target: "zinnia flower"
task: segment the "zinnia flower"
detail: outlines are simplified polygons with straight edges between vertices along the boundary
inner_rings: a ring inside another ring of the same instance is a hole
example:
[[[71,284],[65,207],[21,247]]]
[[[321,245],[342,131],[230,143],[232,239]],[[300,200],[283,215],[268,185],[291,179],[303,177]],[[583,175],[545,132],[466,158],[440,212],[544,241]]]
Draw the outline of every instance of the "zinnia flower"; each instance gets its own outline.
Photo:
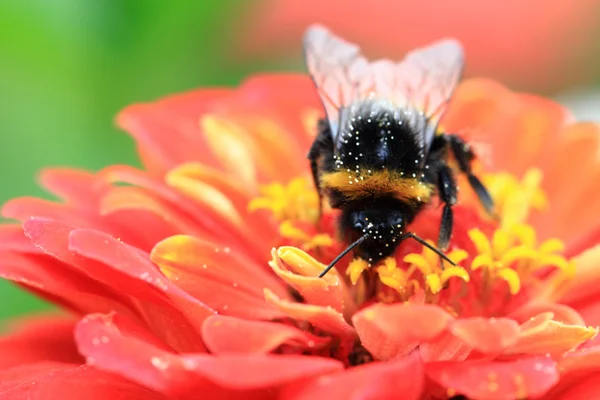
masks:
[[[240,20],[237,38],[239,45],[235,54],[255,57],[257,53],[289,55],[290,44],[298,43],[307,27],[315,22],[326,25],[343,37],[359,44],[372,55],[390,55],[390,51],[397,51],[398,58],[407,51],[447,36],[457,38],[465,47],[468,58],[467,72],[471,77],[490,76],[520,87],[538,90],[554,91],[590,81],[594,74],[594,39],[599,13],[595,0],[576,0],[568,2],[535,0],[525,2],[516,0],[497,2],[470,0],[389,1],[385,0],[334,0],[326,1],[262,0],[243,14]]]
[[[14,322],[13,333],[0,341],[0,391],[6,398],[99,398],[190,399],[196,398],[291,399],[445,399],[459,394],[473,399],[572,398],[597,396],[600,349],[594,340],[600,320],[599,126],[573,122],[566,110],[548,100],[511,91],[489,80],[469,80],[460,86],[443,121],[444,130],[460,134],[476,145],[481,161],[477,166],[497,203],[497,219],[487,218],[464,181],[449,255],[458,266],[444,266],[418,243],[403,242],[396,256],[370,268],[347,257],[322,280],[315,276],[346,246],[335,238],[333,211],[327,208],[320,218],[306,158],[322,110],[308,76],[255,76],[236,89],[203,89],[127,108],[118,116],[119,125],[134,136],[144,169],[115,165],[96,173],[67,169],[45,170],[39,181],[61,201],[21,198],[7,202],[2,215],[20,222],[0,228],[0,275],[62,307],[67,313]],[[411,228],[427,240],[436,239],[441,213],[435,203],[417,217]]]

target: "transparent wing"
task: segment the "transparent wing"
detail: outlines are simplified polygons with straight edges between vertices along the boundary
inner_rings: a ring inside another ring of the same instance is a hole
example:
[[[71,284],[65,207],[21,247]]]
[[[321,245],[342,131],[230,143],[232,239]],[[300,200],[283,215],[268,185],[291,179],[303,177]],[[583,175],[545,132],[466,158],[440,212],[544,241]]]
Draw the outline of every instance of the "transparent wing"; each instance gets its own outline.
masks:
[[[369,72],[369,64],[367,59],[361,55],[359,47],[331,34],[327,29],[319,25],[314,25],[308,28],[304,37],[304,50],[307,67],[318,91],[326,112],[327,118],[330,124],[334,142],[338,132],[344,108],[361,97],[361,93],[367,92],[369,86],[373,89],[372,76]]]
[[[434,137],[438,124],[446,109],[447,104],[460,80],[463,69],[463,52],[461,44],[454,40],[442,40],[430,46],[412,51],[400,62],[382,59],[370,62],[360,53],[359,47],[336,36],[320,25],[313,25],[307,30],[304,40],[304,47],[307,66],[318,90],[327,115],[335,142],[349,105],[358,100],[372,98],[388,102],[399,111],[404,112],[407,120],[413,128],[422,146],[424,158]]]
[[[440,120],[446,110],[449,101],[462,76],[464,59],[462,47],[458,41],[446,39],[438,42],[430,46],[410,52],[403,60],[397,63],[387,60],[380,60],[373,62],[370,67],[375,83],[377,96],[388,99],[396,106],[410,111],[409,121],[417,125],[422,135],[422,143],[427,151],[433,139]]]

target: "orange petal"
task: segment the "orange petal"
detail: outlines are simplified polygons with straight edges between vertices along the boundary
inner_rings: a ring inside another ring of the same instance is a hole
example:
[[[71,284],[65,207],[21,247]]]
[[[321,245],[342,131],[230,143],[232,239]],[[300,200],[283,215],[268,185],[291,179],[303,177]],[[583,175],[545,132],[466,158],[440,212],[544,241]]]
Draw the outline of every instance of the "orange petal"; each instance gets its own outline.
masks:
[[[424,365],[417,352],[395,361],[383,363],[371,363],[359,366],[334,374],[315,379],[308,383],[302,382],[285,387],[281,398],[292,400],[335,399],[377,400],[381,399],[392,400],[417,400],[422,398],[424,385]]]
[[[251,321],[233,317],[214,315],[205,320],[202,330],[202,336],[206,346],[214,354],[241,353],[269,353],[284,344],[288,344],[299,350],[314,350],[320,348],[328,342],[328,338],[317,337],[292,326],[277,323],[258,321]],[[240,340],[240,333],[243,333],[243,340]]]
[[[92,208],[96,206],[98,201],[99,195],[108,188],[108,185],[99,182],[95,174],[83,170],[68,168],[52,168],[50,169],[45,169],[40,173],[39,180],[42,186],[52,193],[56,195],[67,203],[71,204],[75,204],[83,208]]]
[[[282,299],[276,295],[269,289],[265,289],[264,294],[266,301],[275,306],[292,318],[299,321],[307,321],[316,327],[332,334],[347,338],[355,337],[356,333],[352,327],[347,324],[342,314],[331,307],[324,307],[307,304],[297,303]]]
[[[150,255],[151,259],[170,280],[190,294],[208,305],[222,314],[244,317],[251,319],[269,319],[281,317],[283,313],[265,302],[262,294],[263,288],[270,288],[281,296],[288,297],[286,290],[282,287],[281,283],[260,266],[243,256],[226,247],[219,247],[211,243],[189,236],[180,235],[169,238],[157,244]]]
[[[574,278],[568,282],[565,293],[560,298],[561,302],[571,306],[576,309],[581,305],[587,302],[594,302],[596,298],[600,295],[600,244],[581,254],[573,259],[576,266],[576,273]]]
[[[528,354],[532,355],[539,354],[561,355],[566,352],[575,348],[584,342],[594,337],[597,333],[597,329],[576,325],[568,325],[549,319],[547,314],[541,314],[521,326],[521,333],[517,342],[508,348],[504,354]]]
[[[554,361],[549,358],[537,358],[519,359],[515,361],[504,362],[496,361],[469,361],[432,363],[427,366],[428,377],[442,386],[448,389],[449,393],[460,394],[475,399],[483,399],[506,400],[530,398],[540,398],[559,381],[559,375]]]
[[[522,323],[538,315],[545,313],[551,313],[553,321],[561,322],[568,325],[585,325],[585,320],[577,311],[566,305],[536,300],[521,307],[514,312],[508,315],[508,317]]]
[[[184,162],[201,159],[206,164],[219,165],[218,161],[210,151],[203,138],[198,123],[200,116],[206,112],[209,107],[213,107],[214,101],[231,93],[231,89],[202,89],[165,98],[153,103],[132,105],[122,110],[117,119],[118,125],[132,135],[143,152],[142,160],[151,173],[157,175],[161,175],[173,167]]]
[[[558,361],[558,364],[561,375],[565,375],[573,373],[580,373],[584,371],[596,371],[600,370],[600,346],[593,346],[595,347],[586,348],[568,353]]]
[[[519,326],[516,321],[508,318],[493,318],[473,317],[475,318],[460,319],[453,322],[450,327],[452,334],[463,340],[466,344],[483,353],[494,355],[500,353],[507,347],[512,345],[517,341],[519,334]]]
[[[426,343],[423,343],[418,347],[422,358],[426,363],[437,361],[461,361],[466,359],[473,349],[463,341],[449,332],[444,332],[439,336]]]
[[[323,270],[325,266],[317,261],[309,255],[301,250],[291,247],[281,247],[277,250],[273,249],[271,266],[277,275],[301,294],[306,303],[323,306],[330,306],[345,315],[352,315],[356,308],[348,290],[344,282],[341,278],[337,270],[332,271],[321,279],[317,276]],[[281,262],[285,260],[285,265]]]
[[[401,357],[407,354],[422,342],[430,341],[445,331],[452,319],[450,315],[438,306],[430,305],[397,304],[387,305],[378,303],[362,310],[353,316],[352,320],[363,345],[376,359],[384,361]]]
[[[256,188],[257,183],[256,178],[256,168],[255,161],[259,158],[254,156],[252,142],[245,128],[229,120],[212,115],[205,115],[200,119],[200,123],[204,137],[209,147],[227,170],[250,188]]]

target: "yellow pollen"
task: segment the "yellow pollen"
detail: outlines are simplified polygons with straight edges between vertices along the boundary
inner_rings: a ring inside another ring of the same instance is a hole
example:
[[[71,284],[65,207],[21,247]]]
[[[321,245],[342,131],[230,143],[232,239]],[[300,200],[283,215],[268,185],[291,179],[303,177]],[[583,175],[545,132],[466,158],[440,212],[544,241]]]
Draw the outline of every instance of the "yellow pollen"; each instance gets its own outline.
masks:
[[[558,269],[563,277],[569,278],[573,276],[574,270],[574,263],[567,260],[559,254],[565,247],[559,239],[549,239],[538,245],[534,229],[530,225],[520,224],[513,224],[510,228],[502,227],[495,231],[491,240],[477,228],[470,230],[468,234],[477,251],[471,263],[471,271],[476,271],[480,269],[485,269],[487,273],[483,274],[484,279],[491,281],[499,279],[505,281],[508,286],[509,292],[513,295],[517,294],[521,289],[523,281],[533,278],[533,273],[543,267],[554,267]]]
[[[539,169],[532,168],[528,170],[520,180],[510,173],[505,173],[489,174],[483,177],[483,181],[495,202],[495,211],[501,222],[502,226],[506,228],[516,224],[525,222],[531,210],[542,210],[546,208],[548,204],[546,196],[540,186],[543,175]]]
[[[305,177],[301,177],[291,180],[288,184],[274,183],[263,186],[260,189],[261,196],[250,201],[248,208],[251,211],[263,209],[270,210],[276,219],[280,221],[288,220],[295,221],[309,222],[313,223],[317,221],[319,214],[319,197],[311,181]]]

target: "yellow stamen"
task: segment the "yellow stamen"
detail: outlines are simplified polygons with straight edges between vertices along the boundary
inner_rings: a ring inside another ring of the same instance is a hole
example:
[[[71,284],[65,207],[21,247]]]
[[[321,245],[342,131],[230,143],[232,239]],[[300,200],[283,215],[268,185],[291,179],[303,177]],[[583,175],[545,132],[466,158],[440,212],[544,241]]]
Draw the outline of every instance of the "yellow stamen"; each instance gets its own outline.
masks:
[[[351,282],[355,285],[358,281],[359,278],[364,270],[368,269],[369,265],[364,259],[359,258],[355,258],[355,259],[351,261],[345,273],[350,277]]]
[[[501,268],[496,271],[497,277],[507,282],[509,289],[510,293],[513,295],[517,294],[520,290],[521,286],[520,276],[517,274],[515,270],[508,268]]]
[[[514,175],[507,173],[487,174],[483,179],[484,183],[489,191],[495,203],[495,212],[500,218],[501,223],[503,227],[509,227],[513,225],[525,222],[531,210],[542,210],[546,208],[548,204],[545,194],[540,187],[543,174],[539,169],[532,168],[525,173],[520,181]]]
[[[255,198],[249,203],[248,208],[251,211],[262,209],[270,210],[276,219],[280,221],[286,220],[308,222],[316,222],[319,212],[319,197],[315,190],[311,181],[305,177],[300,177],[292,180],[286,185],[279,183],[273,183],[260,188],[261,197]]]
[[[510,293],[514,295],[520,291],[524,279],[529,279],[533,277],[533,272],[543,267],[555,267],[569,278],[573,272],[573,264],[557,253],[565,247],[559,239],[551,239],[538,246],[536,242],[536,236],[535,231],[531,226],[520,223],[516,223],[508,227],[502,227],[496,230],[491,241],[477,228],[471,230],[467,233],[478,251],[471,263],[471,272],[486,268],[486,273],[482,275],[484,279],[492,281],[498,279],[503,280],[507,283]]]
[[[282,237],[296,241],[303,250],[308,251],[321,247],[328,247],[332,246],[334,242],[332,236],[325,234],[318,234],[311,237],[310,235],[294,226],[291,221],[286,221],[281,222],[279,229]]]
[[[439,256],[428,248],[424,247],[421,254],[413,253],[407,255],[402,259],[405,263],[409,264],[409,268],[400,285],[394,288],[400,290],[408,284],[410,277],[414,271],[419,271],[423,277],[426,289],[432,294],[438,294],[451,277],[455,277],[459,278],[468,283],[470,279],[468,272],[462,266],[453,266],[445,260],[442,268],[440,262]],[[456,265],[468,258],[467,251],[456,249],[447,254],[447,255]],[[388,275],[383,275],[378,268],[380,278],[385,285],[392,286],[384,282],[384,278]],[[418,284],[417,280],[413,279],[409,282],[413,281]]]

